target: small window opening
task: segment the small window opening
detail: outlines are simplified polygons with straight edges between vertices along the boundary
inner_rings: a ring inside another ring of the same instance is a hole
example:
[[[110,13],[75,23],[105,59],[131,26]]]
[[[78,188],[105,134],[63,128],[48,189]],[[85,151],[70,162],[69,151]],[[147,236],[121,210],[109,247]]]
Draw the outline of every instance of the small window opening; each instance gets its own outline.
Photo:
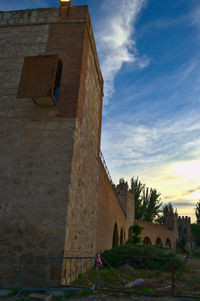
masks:
[[[57,103],[59,102],[60,88],[61,81],[62,69],[62,63],[60,59],[59,58],[58,63],[56,75],[54,90],[54,96]]]

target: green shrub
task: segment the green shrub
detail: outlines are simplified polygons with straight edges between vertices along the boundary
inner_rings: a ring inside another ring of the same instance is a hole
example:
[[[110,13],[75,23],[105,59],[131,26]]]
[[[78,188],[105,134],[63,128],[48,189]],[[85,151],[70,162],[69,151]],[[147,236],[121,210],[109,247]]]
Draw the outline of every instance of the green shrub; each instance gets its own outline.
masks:
[[[200,249],[194,249],[193,251],[192,249],[191,255],[196,258],[200,258]]]
[[[129,243],[103,252],[102,257],[104,265],[105,266],[119,267],[127,264],[137,269],[145,269],[168,270],[172,270],[172,260],[174,260],[175,269],[179,269],[181,265],[181,260],[174,255],[173,253],[169,253],[169,251],[162,247],[152,246],[136,245]]]

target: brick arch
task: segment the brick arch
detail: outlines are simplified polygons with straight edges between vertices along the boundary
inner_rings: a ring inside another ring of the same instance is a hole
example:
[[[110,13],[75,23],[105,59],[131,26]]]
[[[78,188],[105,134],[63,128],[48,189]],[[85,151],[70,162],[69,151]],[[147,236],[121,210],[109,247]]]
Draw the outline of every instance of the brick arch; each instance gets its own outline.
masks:
[[[163,246],[163,243],[161,238],[159,237],[158,236],[155,242],[155,245],[159,246]]]
[[[165,246],[171,248],[172,246],[171,242],[169,238],[167,238],[165,242]]]
[[[124,241],[124,232],[123,228],[121,228],[120,235],[120,245],[123,245]]]
[[[113,248],[118,246],[119,237],[118,234],[118,228],[117,223],[115,223],[113,233],[113,241],[112,246]]]
[[[132,231],[131,226],[128,231],[128,239],[129,241],[132,237]]]
[[[146,236],[143,241],[143,244],[146,245],[152,245],[152,243],[149,237],[147,236]]]

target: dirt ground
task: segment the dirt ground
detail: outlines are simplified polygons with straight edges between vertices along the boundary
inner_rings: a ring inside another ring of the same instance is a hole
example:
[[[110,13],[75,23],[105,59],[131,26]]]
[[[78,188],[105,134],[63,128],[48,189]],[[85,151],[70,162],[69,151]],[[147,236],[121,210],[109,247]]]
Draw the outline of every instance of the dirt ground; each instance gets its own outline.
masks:
[[[197,298],[185,298],[181,297],[177,298],[173,297],[159,297],[161,298],[153,297],[148,297],[140,296],[134,297],[136,296],[124,297],[116,297],[100,296],[102,297],[97,297],[97,301],[187,301],[200,300],[200,296],[197,300]],[[87,297],[76,299],[71,299],[74,301],[87,301],[94,300],[94,297],[92,296],[88,297]]]

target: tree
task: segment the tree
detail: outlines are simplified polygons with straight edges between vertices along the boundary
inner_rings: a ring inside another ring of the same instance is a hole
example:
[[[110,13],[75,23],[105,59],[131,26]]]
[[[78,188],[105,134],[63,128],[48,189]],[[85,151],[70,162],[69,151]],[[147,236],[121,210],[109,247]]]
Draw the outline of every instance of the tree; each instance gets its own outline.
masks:
[[[164,223],[164,214],[167,213],[177,213],[177,208],[175,211],[171,202],[168,203],[163,205],[161,211],[162,213],[163,211],[163,215],[158,217],[156,221],[157,223],[162,224]]]
[[[194,239],[197,246],[200,246],[200,225],[198,224],[191,224],[191,229],[192,235]]]
[[[123,179],[125,178],[120,178],[119,180],[119,184],[121,189],[125,187],[128,189],[128,182]]]
[[[159,216],[159,214],[161,211],[160,207],[162,206],[162,202],[159,201],[161,201],[160,196],[161,194],[155,189],[150,188],[150,193],[148,188],[147,187],[146,192],[146,199],[144,203],[146,208],[144,214],[144,220],[148,222],[152,222],[155,218]],[[148,193],[149,191],[149,195]]]
[[[197,222],[196,222],[199,226],[200,224],[200,200],[199,200],[196,205],[195,210],[195,211]]]
[[[161,211],[160,208],[162,205],[160,197],[160,193],[155,189],[151,188],[150,190],[144,183],[143,185],[137,176],[136,180],[133,176],[131,179],[131,189],[133,192],[135,196],[135,219],[138,220],[144,220],[148,222],[152,222],[155,218],[155,217],[159,215],[160,211]]]
[[[164,204],[162,209],[163,213],[174,213],[174,209],[172,203],[170,202],[166,204]]]
[[[142,196],[141,196],[144,190],[145,185],[141,183],[141,182],[137,176],[136,180],[133,176],[131,179],[131,189],[134,194],[135,198],[135,218],[136,220],[140,220],[143,219],[144,211],[145,208],[144,208]]]
[[[132,243],[136,244],[141,242],[141,237],[139,236],[141,233],[143,229],[141,226],[136,223],[134,225],[130,227],[129,231],[130,235],[129,241]]]

